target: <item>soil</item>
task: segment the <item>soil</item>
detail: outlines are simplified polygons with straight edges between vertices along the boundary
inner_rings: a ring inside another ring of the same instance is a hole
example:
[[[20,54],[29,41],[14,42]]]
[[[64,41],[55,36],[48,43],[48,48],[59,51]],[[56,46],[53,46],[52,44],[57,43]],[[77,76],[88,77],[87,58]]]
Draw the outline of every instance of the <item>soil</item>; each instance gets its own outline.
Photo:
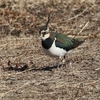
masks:
[[[0,100],[100,100],[100,3],[98,2],[93,3],[89,2],[78,2],[78,0],[71,2],[66,2],[66,0],[62,0],[58,2],[57,1],[53,2],[53,0],[46,2],[40,1],[42,2],[35,3],[32,1],[26,1],[20,2],[16,0],[12,2],[4,0],[0,5]],[[50,57],[43,52],[38,32],[40,27],[46,23],[49,12],[51,18],[49,26],[51,31],[56,31],[74,38],[81,37],[85,39],[85,42],[77,48],[76,48],[70,53],[66,55],[66,65],[61,65],[58,69],[57,66],[58,58]]]

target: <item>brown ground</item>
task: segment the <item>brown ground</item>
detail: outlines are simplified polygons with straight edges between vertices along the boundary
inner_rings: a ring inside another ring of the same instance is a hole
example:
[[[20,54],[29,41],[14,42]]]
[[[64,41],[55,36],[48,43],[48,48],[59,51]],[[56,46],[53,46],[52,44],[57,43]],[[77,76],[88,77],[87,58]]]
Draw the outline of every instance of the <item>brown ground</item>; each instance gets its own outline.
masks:
[[[0,5],[0,62],[0,100],[100,100],[100,7],[99,0],[95,3],[90,3],[82,2],[84,3],[76,2],[66,3],[65,0],[61,0],[64,2],[53,2],[53,0],[50,0],[50,2],[40,3],[28,2],[18,2],[18,0],[15,0],[15,2],[8,2],[5,0]],[[56,68],[57,58],[51,58],[47,56],[42,52],[41,43],[38,33],[39,27],[44,24],[47,20],[47,16],[50,11],[51,14],[50,29],[54,31],[62,32],[62,33],[72,37],[82,37],[86,39],[86,40],[82,45],[77,48],[71,53],[66,56],[66,65],[62,66],[58,69]],[[8,61],[11,61],[13,69],[10,70],[8,67]],[[16,70],[15,66],[20,66]],[[28,69],[22,69],[27,67],[28,65]]]

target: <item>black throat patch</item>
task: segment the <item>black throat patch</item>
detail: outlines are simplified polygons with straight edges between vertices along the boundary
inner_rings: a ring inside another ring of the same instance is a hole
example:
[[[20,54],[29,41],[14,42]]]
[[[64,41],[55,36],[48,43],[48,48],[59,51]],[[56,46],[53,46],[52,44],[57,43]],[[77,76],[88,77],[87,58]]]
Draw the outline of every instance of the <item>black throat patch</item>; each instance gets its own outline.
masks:
[[[42,44],[43,48],[48,49],[52,46],[53,42],[54,41],[50,38],[45,39],[47,40],[42,40]]]

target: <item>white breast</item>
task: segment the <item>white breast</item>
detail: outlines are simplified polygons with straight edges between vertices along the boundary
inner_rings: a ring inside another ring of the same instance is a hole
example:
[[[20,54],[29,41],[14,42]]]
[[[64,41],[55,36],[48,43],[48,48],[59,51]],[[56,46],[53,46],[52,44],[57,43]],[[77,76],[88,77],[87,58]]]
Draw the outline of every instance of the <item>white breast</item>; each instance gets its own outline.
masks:
[[[62,57],[63,56],[68,52],[63,49],[55,46],[55,41],[54,41],[50,49],[46,50],[48,49],[44,49],[44,53],[45,51],[48,55],[53,56],[59,56]]]

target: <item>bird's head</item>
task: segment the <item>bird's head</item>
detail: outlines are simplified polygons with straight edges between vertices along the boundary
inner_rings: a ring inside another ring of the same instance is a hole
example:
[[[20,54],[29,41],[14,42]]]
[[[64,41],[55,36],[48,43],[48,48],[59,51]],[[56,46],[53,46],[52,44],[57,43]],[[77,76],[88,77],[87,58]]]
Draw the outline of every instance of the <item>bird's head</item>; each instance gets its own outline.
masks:
[[[43,40],[47,39],[50,35],[49,29],[48,25],[50,20],[50,14],[48,17],[48,20],[44,26],[40,27],[39,34],[41,39]]]

